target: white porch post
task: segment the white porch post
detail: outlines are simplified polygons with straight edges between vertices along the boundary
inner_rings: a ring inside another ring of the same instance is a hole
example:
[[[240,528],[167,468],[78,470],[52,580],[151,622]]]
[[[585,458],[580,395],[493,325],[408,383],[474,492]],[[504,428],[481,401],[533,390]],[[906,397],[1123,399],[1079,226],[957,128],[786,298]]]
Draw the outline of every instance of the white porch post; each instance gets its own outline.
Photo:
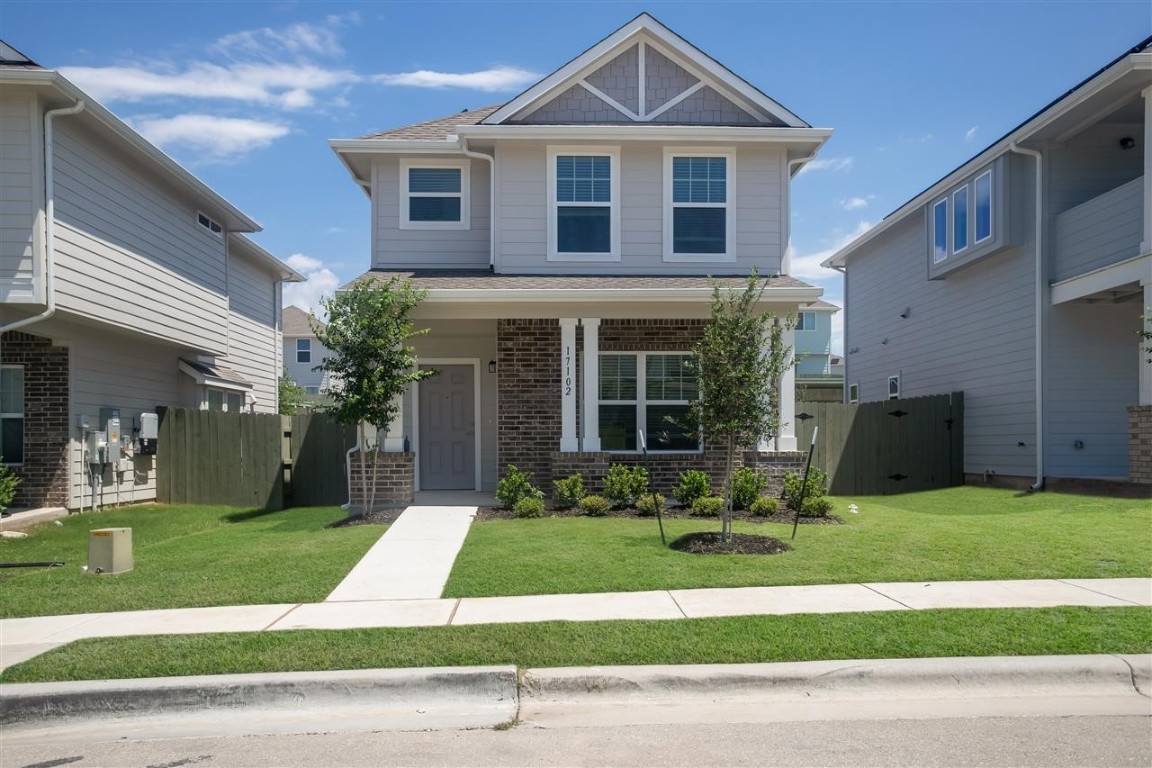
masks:
[[[795,395],[795,359],[794,350],[795,336],[793,328],[786,328],[782,335],[782,343],[789,348],[786,365],[779,384],[780,426],[776,442],[776,451],[797,451]]]
[[[559,318],[561,330],[561,356],[560,365],[561,387],[561,430],[560,452],[575,452],[579,450],[579,443],[576,430],[576,393],[577,387],[575,362],[576,318]]]
[[[1152,85],[1142,91],[1144,102],[1144,138],[1143,213],[1143,240],[1140,251],[1142,255],[1152,252],[1152,205]],[[1148,306],[1147,292],[1145,292],[1145,310]]]
[[[404,432],[403,428],[404,420],[404,402],[405,398],[401,395],[394,400],[397,407],[397,411],[395,419],[388,425],[382,443],[381,448],[386,452],[402,452],[404,449]]]
[[[597,452],[601,450],[598,417],[598,333],[600,318],[582,318],[584,347],[583,354],[583,439],[582,450],[586,452]]]
[[[1141,338],[1139,346],[1139,397],[1138,404],[1143,405],[1152,405],[1152,363],[1148,361],[1152,354],[1145,349],[1152,344],[1149,340]],[[1146,318],[1142,321],[1144,330],[1152,332],[1152,288],[1152,278],[1141,281],[1143,288],[1143,302],[1140,314]],[[1145,210],[1145,216],[1150,215]]]

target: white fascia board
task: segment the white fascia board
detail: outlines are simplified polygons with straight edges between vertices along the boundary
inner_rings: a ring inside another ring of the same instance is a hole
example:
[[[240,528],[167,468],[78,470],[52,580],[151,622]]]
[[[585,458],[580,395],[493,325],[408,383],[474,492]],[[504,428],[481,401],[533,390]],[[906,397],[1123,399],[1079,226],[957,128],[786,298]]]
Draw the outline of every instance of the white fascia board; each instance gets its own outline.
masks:
[[[1130,283],[1144,283],[1152,273],[1152,255],[1142,255],[1051,284],[1050,300],[1053,305],[1083,298]]]
[[[695,140],[775,143],[795,145],[807,148],[820,147],[831,137],[833,130],[824,128],[796,128],[760,126],[701,126],[657,125],[648,123],[619,126],[601,125],[487,125],[483,124],[457,127],[458,135],[470,139],[475,138],[539,140],[658,141],[690,141]]]
[[[425,301],[431,303],[469,302],[480,303],[529,303],[533,304],[561,302],[693,302],[710,301],[712,297],[712,288],[591,289],[438,289],[429,289]],[[791,303],[815,302],[822,294],[824,289],[817,287],[766,288],[760,303],[786,302]]]
[[[1074,109],[1082,103],[1132,71],[1152,71],[1152,53],[1131,54],[1058,103],[1053,105],[935,183],[885,218],[878,224],[821,262],[821,266],[827,268],[844,267],[852,253],[873,240],[961,180],[1006,152],[1011,144],[1025,141],[1034,134]]]
[[[181,186],[187,189],[195,196],[208,203],[207,208],[214,209],[233,231],[256,232],[262,229],[258,223],[147,140],[78,87],[54,70],[18,70],[0,69],[0,85],[24,85],[52,87],[74,102],[82,99],[85,103],[85,110],[148,159],[158,165]]]
[[[274,255],[243,235],[230,233],[229,237],[239,248],[243,255],[251,257],[259,263],[271,269],[279,274],[283,282],[307,282],[307,278],[302,275]]]

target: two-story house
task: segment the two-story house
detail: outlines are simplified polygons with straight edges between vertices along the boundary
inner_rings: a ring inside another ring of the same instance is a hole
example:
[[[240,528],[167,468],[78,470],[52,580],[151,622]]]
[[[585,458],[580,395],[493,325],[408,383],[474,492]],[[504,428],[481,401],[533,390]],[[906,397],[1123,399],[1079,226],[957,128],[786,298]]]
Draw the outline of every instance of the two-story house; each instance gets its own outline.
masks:
[[[840,307],[821,299],[796,313],[794,352],[796,371],[797,399],[804,401],[840,402],[843,398],[843,371],[839,365],[840,357],[832,353],[832,321],[835,314],[840,311]]]
[[[294,305],[289,305],[283,309],[282,327],[284,372],[295,384],[303,388],[310,398],[318,398],[326,389],[329,374],[316,368],[332,354],[316,337],[314,327],[324,328],[324,324],[308,312]]]
[[[697,389],[685,362],[709,317],[712,292],[708,277],[769,276],[761,308],[783,317],[817,301],[822,291],[788,276],[789,182],[832,133],[817,129],[644,13],[508,102],[330,144],[371,200],[372,270],[360,279],[408,278],[429,292],[416,317],[431,333],[414,343],[422,364],[442,372],[415,387],[404,400],[402,420],[388,430],[392,446],[411,440],[417,489],[491,489],[508,464],[531,472],[539,485],[576,470],[594,478],[612,462],[637,461],[643,440],[665,472],[709,463],[709,452],[666,418],[683,414]],[[773,441],[749,448],[794,450],[794,369],[780,386],[782,429]]]
[[[1065,478],[1152,479],[1152,465],[1141,470],[1129,459],[1130,417],[1134,444],[1152,439],[1152,365],[1138,347],[1142,315],[1152,314],[1152,113],[1152,41],[1151,37],[1132,48],[928,188],[824,263],[845,273],[847,386],[851,397],[865,401],[963,390],[965,398],[965,470],[974,481],[1008,477],[1017,484],[1060,486]]]
[[[52,69],[42,68],[9,46],[0,43],[0,453],[23,478],[15,504],[80,508],[93,504],[149,500],[155,497],[155,459],[135,449],[143,414],[154,413],[157,406],[275,412],[282,361],[280,334],[281,282],[304,278],[239,233],[259,230],[256,223]],[[118,419],[121,439],[99,448],[97,434],[114,430]]]

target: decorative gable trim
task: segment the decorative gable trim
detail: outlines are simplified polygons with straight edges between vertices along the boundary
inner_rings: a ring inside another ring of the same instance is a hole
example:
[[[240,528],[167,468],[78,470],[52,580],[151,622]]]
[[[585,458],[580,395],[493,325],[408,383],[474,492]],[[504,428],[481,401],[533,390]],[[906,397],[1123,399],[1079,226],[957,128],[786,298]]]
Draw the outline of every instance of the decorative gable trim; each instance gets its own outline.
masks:
[[[666,103],[649,112],[646,102],[648,58],[649,48],[674,62],[700,81],[676,96],[674,100],[681,101],[705,86],[710,86],[761,123],[797,128],[809,128],[808,124],[650,16],[645,12],[484,119],[481,125],[496,125],[508,122],[520,114],[528,117],[558,95],[577,85],[634,122],[649,122],[673,107]],[[632,42],[637,45],[640,92],[636,111],[587,80],[628,51]]]

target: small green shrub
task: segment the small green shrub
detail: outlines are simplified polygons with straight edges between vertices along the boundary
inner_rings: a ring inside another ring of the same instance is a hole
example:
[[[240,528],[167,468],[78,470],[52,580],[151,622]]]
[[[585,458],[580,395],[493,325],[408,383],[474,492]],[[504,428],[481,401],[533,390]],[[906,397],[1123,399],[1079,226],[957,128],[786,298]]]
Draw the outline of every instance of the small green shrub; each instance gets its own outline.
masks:
[[[812,467],[809,474],[806,492],[804,494],[805,498],[814,498],[826,496],[828,488],[828,476],[824,471],[816,467]],[[803,474],[787,472],[784,477],[783,485],[784,489],[783,497],[790,507],[794,509],[799,498],[803,487]]]
[[[577,506],[584,495],[584,485],[582,477],[578,472],[566,478],[554,481],[552,498],[555,505],[562,509],[570,509]]]
[[[775,498],[768,496],[760,496],[751,504],[750,509],[751,513],[756,516],[767,517],[771,516],[777,513],[779,506],[778,502]]]
[[[597,517],[604,516],[611,510],[612,506],[610,501],[602,496],[596,495],[589,495],[580,500],[579,507],[583,512],[589,516]]]
[[[6,510],[11,503],[15,496],[16,491],[21,482],[21,478],[13,473],[10,468],[0,463],[0,511]],[[2,457],[0,457],[0,462],[2,462]]]
[[[734,471],[732,482],[732,495],[734,508],[740,510],[749,509],[754,502],[759,498],[764,489],[765,479],[761,474],[749,467],[742,467]]]
[[[526,472],[521,472],[513,465],[509,465],[504,477],[499,480],[495,495],[502,508],[514,510],[517,502],[524,498],[543,499],[543,492],[534,487],[531,482],[531,475]]]
[[[604,482],[604,494],[612,503],[615,508],[620,509],[634,507],[638,499],[648,488],[648,473],[644,467],[638,466],[631,468],[621,464],[614,464],[610,467]]]
[[[805,498],[801,515],[803,517],[825,517],[829,515],[833,508],[832,502],[824,496]]]
[[[709,496],[696,499],[692,506],[692,515],[697,516],[720,516],[723,512],[725,504],[725,500],[721,497],[717,496]]]
[[[658,512],[663,512],[666,505],[666,498],[662,495],[658,494],[644,493],[636,503],[636,509],[640,516],[649,517],[656,516]]]
[[[711,495],[710,479],[708,474],[699,470],[687,470],[679,474],[679,484],[672,490],[672,495],[680,506],[687,508],[691,508],[694,502],[699,498]]]
[[[539,518],[544,516],[545,508],[544,502],[541,499],[530,496],[526,496],[517,501],[513,508],[516,518]]]

